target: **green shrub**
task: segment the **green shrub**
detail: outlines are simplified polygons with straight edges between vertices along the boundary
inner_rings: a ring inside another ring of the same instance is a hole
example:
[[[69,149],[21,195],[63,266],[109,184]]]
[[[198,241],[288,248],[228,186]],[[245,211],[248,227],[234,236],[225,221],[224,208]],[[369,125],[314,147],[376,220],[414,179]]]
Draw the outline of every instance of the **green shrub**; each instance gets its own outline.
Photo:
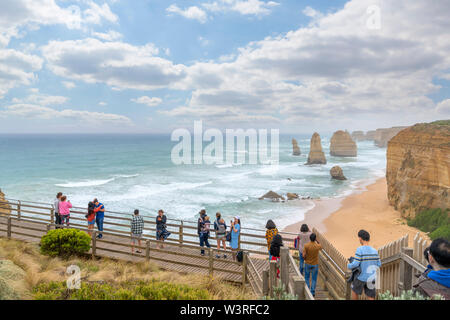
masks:
[[[61,256],[66,257],[72,255],[76,255],[83,254],[89,251],[90,248],[91,238],[88,234],[83,231],[75,229],[54,229],[56,230],[51,230],[45,235],[41,239],[40,246],[41,244],[41,253],[46,255],[53,256]]]
[[[113,284],[107,283],[103,284],[82,282],[80,289],[71,290],[67,289],[65,282],[52,282],[40,284],[34,288],[34,298],[38,300],[205,300],[210,299],[210,295],[206,289],[199,289],[188,286],[163,282],[153,280],[151,281],[134,281],[117,284]]]
[[[419,229],[422,231],[430,233],[430,238],[433,240],[440,237],[443,237],[450,240],[450,209],[441,209],[431,209],[425,210],[416,215],[416,217],[408,220],[408,225]]]
[[[395,298],[389,290],[384,293],[380,293],[378,297],[380,301],[381,300],[444,300],[443,296],[438,295],[434,295],[432,299],[428,297],[423,297],[419,292],[415,292],[415,293],[411,290],[406,291],[402,291],[401,295],[396,297]]]
[[[268,296],[265,296],[261,299],[266,300],[298,300],[298,298],[296,295],[290,294],[286,291],[284,284],[280,284],[280,285],[273,288],[273,295],[272,297]]]

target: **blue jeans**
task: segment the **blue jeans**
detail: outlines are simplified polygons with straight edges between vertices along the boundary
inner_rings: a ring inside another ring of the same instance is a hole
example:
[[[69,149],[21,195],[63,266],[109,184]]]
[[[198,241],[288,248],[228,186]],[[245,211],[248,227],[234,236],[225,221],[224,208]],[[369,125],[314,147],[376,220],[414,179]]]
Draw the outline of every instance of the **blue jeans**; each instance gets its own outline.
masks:
[[[206,233],[202,233],[199,235],[200,245],[203,248],[206,244],[206,247],[210,248],[210,245],[208,240],[209,236],[210,235]],[[204,254],[204,249],[201,249],[201,254]]]
[[[103,230],[103,225],[104,217],[98,217],[97,215],[96,220],[96,222],[98,231],[100,231],[99,235],[97,236],[100,238],[102,238],[102,233],[101,233]]]
[[[305,263],[305,279],[306,283],[312,294],[313,295],[315,295],[315,290],[317,281],[318,271],[319,268],[318,265],[310,265]],[[310,274],[312,278],[311,281],[311,285],[310,282]]]
[[[304,275],[304,268],[305,264],[304,259],[302,253],[299,253],[299,261],[300,259],[299,265],[299,269],[301,274]]]

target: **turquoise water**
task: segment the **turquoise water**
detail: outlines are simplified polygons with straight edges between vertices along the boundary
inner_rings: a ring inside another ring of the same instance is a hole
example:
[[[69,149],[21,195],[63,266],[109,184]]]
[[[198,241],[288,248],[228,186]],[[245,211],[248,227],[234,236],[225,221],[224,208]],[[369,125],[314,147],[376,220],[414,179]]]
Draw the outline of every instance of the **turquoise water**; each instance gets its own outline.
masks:
[[[235,215],[239,215],[247,227],[262,227],[269,218],[283,226],[303,219],[303,214],[314,205],[309,199],[277,203],[257,199],[270,190],[283,194],[294,192],[306,197],[334,197],[351,194],[360,182],[383,176],[386,164],[385,155],[386,150],[375,147],[372,142],[358,142],[358,158],[330,157],[329,152],[329,137],[322,137],[322,144],[328,161],[326,165],[305,166],[309,147],[309,136],[294,136],[298,141],[303,155],[298,157],[292,156],[291,136],[280,136],[280,163],[277,170],[271,165],[174,165],[171,160],[171,151],[176,142],[172,142],[169,135],[0,135],[0,187],[9,198],[50,203],[58,191],[65,193],[75,206],[84,207],[95,197],[99,198],[110,211],[131,212],[138,207],[144,215],[154,216],[159,208],[163,208],[170,218],[193,220],[200,209],[204,208],[211,214],[220,211],[228,220]],[[341,165],[348,181],[335,181],[330,179],[329,171],[333,165]]]

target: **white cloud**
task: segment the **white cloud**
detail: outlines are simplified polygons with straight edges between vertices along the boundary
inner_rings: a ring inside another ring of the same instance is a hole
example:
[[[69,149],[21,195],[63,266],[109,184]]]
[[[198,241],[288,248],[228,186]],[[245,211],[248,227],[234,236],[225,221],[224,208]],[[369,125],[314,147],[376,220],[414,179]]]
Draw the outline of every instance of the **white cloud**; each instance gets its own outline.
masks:
[[[11,89],[21,85],[31,85],[37,78],[35,72],[42,68],[43,61],[39,56],[24,53],[11,49],[0,49],[0,99]]]
[[[162,103],[162,99],[157,97],[151,97],[151,98],[147,96],[143,96],[136,99],[131,99],[131,101],[140,104],[144,104],[148,106],[153,107],[157,106]]]
[[[33,104],[45,106],[56,105],[61,105],[65,103],[69,100],[67,97],[59,96],[53,96],[45,94],[38,93],[38,92],[39,91],[34,88],[31,91],[34,93],[24,98],[13,98],[12,101],[15,104]]]
[[[249,15],[260,16],[270,14],[272,9],[273,8],[279,5],[279,3],[274,1],[247,0],[246,0],[220,0],[212,2],[204,3],[203,6],[206,9],[212,12],[227,12],[232,11],[237,12],[243,15]]]
[[[432,6],[426,1],[416,1],[413,7],[409,1],[382,2],[382,24],[380,30],[367,29],[366,22],[369,17],[366,10],[373,2],[369,0],[354,0],[348,2],[343,9],[326,15],[316,11],[306,10],[309,15],[317,18],[315,24],[249,44],[239,50],[236,59],[195,64],[187,68],[187,76],[178,84],[179,88],[193,89],[192,96],[186,105],[164,112],[169,115],[200,117],[219,120],[229,111],[228,118],[238,117],[242,115],[274,117],[292,125],[306,124],[310,126],[326,125],[325,119],[333,119],[332,127],[374,126],[374,122],[397,125],[401,122],[407,124],[439,117],[436,110],[446,110],[448,103],[441,103],[438,109],[428,95],[438,91],[440,87],[432,83],[434,78],[450,68],[450,40],[448,33],[450,22],[446,17],[450,9],[450,3],[441,2]]]
[[[175,4],[170,5],[166,10],[168,13],[181,15],[182,16],[188,19],[198,20],[201,24],[206,22],[208,18],[206,12],[200,8],[196,6],[192,6],[185,9],[180,8]]]
[[[105,83],[118,89],[128,88],[144,90],[150,90],[169,86],[185,77],[185,65],[174,65],[171,61],[155,56],[159,51],[152,43],[144,46],[135,46],[121,42],[103,42],[97,39],[88,38],[83,40],[51,41],[43,48],[43,55],[47,61],[49,69],[57,75],[67,78],[84,81],[90,83]]]
[[[446,99],[438,103],[436,107],[436,111],[440,114],[448,116],[450,116],[450,99]]]
[[[100,106],[104,106],[102,107],[107,106],[107,103],[102,101],[97,104]]]
[[[93,36],[102,40],[108,41],[112,41],[119,40],[124,36],[122,34],[118,32],[113,30],[109,30],[109,31],[105,33],[97,32],[92,32],[92,36]]]
[[[29,29],[34,30],[38,29],[40,25],[63,25],[69,29],[86,29],[87,25],[100,25],[104,21],[115,23],[119,20],[116,14],[112,13],[108,4],[99,5],[91,0],[86,0],[80,1],[75,5],[60,6],[55,0],[13,0],[15,1],[2,0],[0,14],[0,45],[7,45],[12,37],[19,37],[23,34],[22,31]]]
[[[65,119],[77,122],[95,124],[122,125],[130,126],[134,123],[126,116],[108,113],[83,111],[68,109],[61,110],[61,111],[47,107],[33,104],[14,104],[3,108],[5,109],[0,111],[0,117],[11,117],[28,118],[46,120],[52,120]]]
[[[72,89],[76,87],[76,84],[74,82],[66,81],[62,81],[62,83],[64,86],[65,87],[68,89]]]

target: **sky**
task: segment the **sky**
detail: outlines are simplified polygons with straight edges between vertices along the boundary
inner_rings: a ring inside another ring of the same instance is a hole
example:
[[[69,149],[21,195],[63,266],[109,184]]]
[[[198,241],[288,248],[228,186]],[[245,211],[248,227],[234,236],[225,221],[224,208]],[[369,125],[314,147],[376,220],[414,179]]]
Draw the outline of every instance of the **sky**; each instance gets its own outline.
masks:
[[[280,129],[281,133],[331,132],[340,129],[367,130],[450,118],[450,0],[433,1],[421,0],[317,0],[313,1],[295,0],[132,0],[0,0],[0,133],[169,133],[178,128],[192,129],[195,120],[202,120],[204,128],[249,128]]]

